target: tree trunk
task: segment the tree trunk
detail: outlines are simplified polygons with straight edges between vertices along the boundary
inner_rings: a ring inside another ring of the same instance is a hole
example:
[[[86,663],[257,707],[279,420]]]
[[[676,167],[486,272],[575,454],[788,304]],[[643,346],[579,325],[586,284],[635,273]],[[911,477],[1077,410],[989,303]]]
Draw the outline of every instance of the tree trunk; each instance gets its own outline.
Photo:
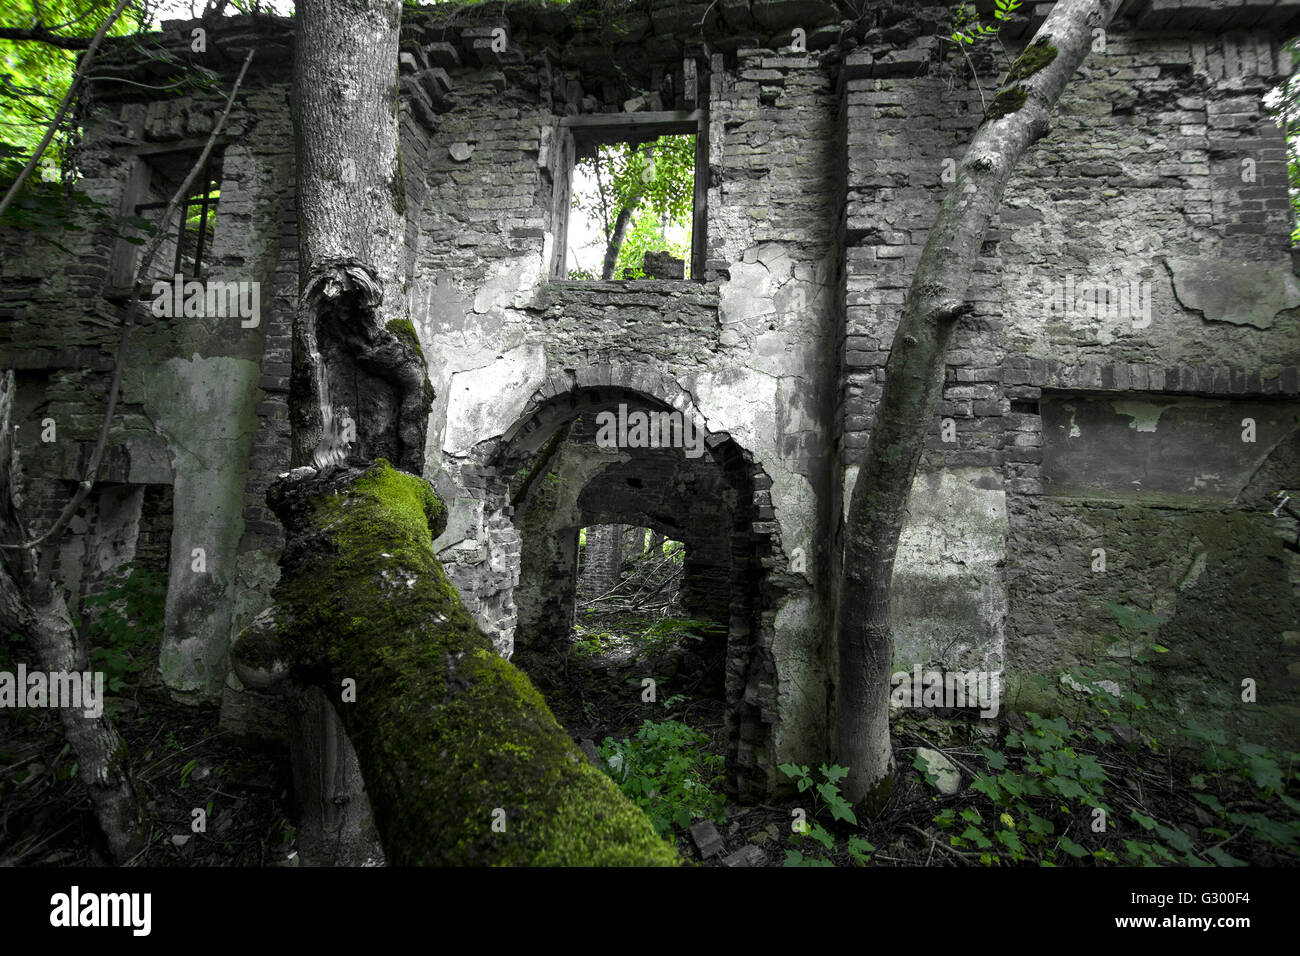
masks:
[[[300,302],[294,332],[290,403],[292,464],[330,464],[351,456],[362,461],[382,456],[414,474],[423,471],[424,441],[432,395],[415,331],[407,318],[403,292],[406,200],[399,153],[397,69],[401,0],[305,0],[298,6],[293,98],[297,161],[297,203],[300,250]]]
[[[306,781],[305,805],[356,797],[347,761],[356,753],[387,861],[396,865],[674,863],[677,855],[603,773],[585,760],[524,676],[494,652],[491,642],[471,619],[432,551],[432,537],[445,528],[445,509],[422,477],[425,433],[432,394],[416,334],[403,307],[405,202],[398,151],[397,62],[400,0],[305,0],[299,6],[294,81],[301,295],[295,323],[290,415],[293,471],[270,488],[268,500],[287,530],[274,606],[259,616],[232,644],[231,662],[245,684],[328,700],[355,750],[343,747],[309,701],[295,736],[312,753],[295,755],[295,779]],[[357,836],[346,815],[338,821],[346,839]]]
[[[432,550],[432,540],[446,528],[446,510],[425,481],[378,462],[364,470],[336,468],[314,474],[292,473],[272,486],[267,499],[287,529],[274,608],[260,615],[236,640],[230,656],[241,681],[262,689],[284,684],[319,687],[340,717],[355,747],[387,861],[393,865],[676,865],[675,849],[655,835],[648,818],[574,744],[525,675],[499,656],[467,611]]]
[[[608,241],[602,268],[602,279],[609,280],[614,278],[617,261],[631,219],[636,209],[637,203],[635,199],[633,202],[620,209]]]
[[[360,463],[382,457],[409,472],[422,473],[428,414],[433,395],[416,331],[407,317],[403,285],[405,270],[405,191],[400,160],[398,62],[401,0],[304,0],[298,5],[293,81],[300,294],[294,325],[289,407],[292,465],[325,468],[350,460]],[[376,857],[375,837],[355,755],[341,722],[323,707],[318,689],[297,686],[290,707],[292,750],[304,861],[310,864],[354,865]]]
[[[124,864],[143,847],[145,831],[140,804],[131,779],[126,747],[106,713],[89,718],[79,709],[64,707],[58,711],[65,736],[79,763],[79,776],[86,787],[112,861]],[[43,670],[49,673],[70,673],[87,668],[87,662],[77,660],[75,632],[60,590],[37,572],[37,555],[28,549],[0,549],[0,627],[29,636]],[[15,391],[13,371],[0,372],[0,540],[11,542],[23,540],[15,489],[17,466],[10,419]]]
[[[847,799],[871,813],[882,807],[892,784],[893,764],[888,722],[893,643],[890,608],[893,567],[907,500],[939,394],[947,344],[956,321],[967,309],[965,299],[983,239],[1022,153],[1049,131],[1049,113],[1089,51],[1094,28],[1108,25],[1120,0],[1061,0],[1012,68],[967,151],[928,238],[906,299],[886,367],[886,379],[865,459],[855,483],[848,512],[838,628],[840,673],[837,700],[837,749],[839,762],[851,770],[843,786]]]

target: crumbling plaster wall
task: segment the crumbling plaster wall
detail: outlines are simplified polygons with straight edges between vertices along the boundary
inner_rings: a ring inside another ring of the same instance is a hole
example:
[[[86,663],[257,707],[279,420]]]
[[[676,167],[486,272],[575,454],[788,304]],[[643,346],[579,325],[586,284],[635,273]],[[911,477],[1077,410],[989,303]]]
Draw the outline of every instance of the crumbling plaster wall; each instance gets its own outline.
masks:
[[[534,36],[566,32],[559,51],[520,41],[494,52],[490,17],[463,29],[404,24],[403,151],[408,200],[408,302],[436,390],[425,469],[452,509],[439,556],[500,651],[510,653],[522,540],[513,514],[494,503],[492,451],[541,405],[578,389],[622,387],[688,412],[754,459],[753,532],[776,545],[760,559],[774,586],[757,612],[770,632],[776,687],[752,694],[772,728],[778,760],[810,755],[828,738],[837,527],[867,441],[899,306],[944,189],[946,163],[958,161],[982,114],[980,93],[959,60],[944,62],[933,36],[950,11],[944,5],[882,4],[864,29],[837,26],[835,6],[813,0],[670,4],[574,34],[564,12],[532,12]],[[988,239],[971,294],[975,310],[958,328],[898,564],[899,664],[936,659],[1055,678],[1056,646],[1077,646],[1104,598],[1147,602],[1189,540],[1226,535],[1222,557],[1206,555],[1205,581],[1249,581],[1262,606],[1287,608],[1297,581],[1294,564],[1258,565],[1251,540],[1278,530],[1258,517],[1259,475],[1229,503],[1050,494],[1040,403],[1064,392],[1143,402],[1170,396],[1276,403],[1297,396],[1297,285],[1287,257],[1289,222],[1284,147],[1259,98],[1284,73],[1278,37],[1292,3],[1266,14],[1218,7],[1206,0],[1157,13],[1132,3],[1065,92],[1050,136],[1026,155]],[[149,320],[138,330],[103,480],[176,486],[166,673],[179,693],[210,696],[224,674],[224,643],[268,600],[281,534],[262,501],[268,479],[287,465],[289,334],[297,287],[286,55],[253,80],[232,116],[226,144],[213,276],[262,283],[261,326],[243,331],[236,320]],[[558,285],[548,281],[556,117],[603,109],[630,93],[590,65],[611,58],[673,73],[690,56],[709,115],[705,282]],[[56,512],[94,440],[122,306],[102,294],[114,243],[100,226],[68,238],[75,260],[5,238],[0,314],[14,331],[2,358],[27,381],[19,398],[33,420],[56,418],[60,440],[41,444],[36,427],[19,432],[19,450],[30,476],[27,519],[38,528]],[[84,144],[83,189],[115,204],[138,146],[202,140],[217,102],[181,97],[150,103],[127,91],[98,105]],[[1048,312],[1049,288],[1067,281],[1150,282],[1151,321],[1088,322]],[[1082,527],[1111,529],[1134,586],[1107,591],[1056,537]],[[1183,599],[1182,626],[1203,634],[1216,604],[1242,592],[1226,584],[1200,603]],[[1300,481],[1285,435],[1260,471],[1281,487]],[[956,567],[970,601],[936,620],[925,595],[948,591]],[[1077,621],[1040,584],[1060,582],[1093,603]],[[1126,522],[1163,528],[1149,554],[1122,532]],[[1259,646],[1294,648],[1296,630],[1272,630]],[[807,27],[810,54],[790,49],[791,27]],[[193,572],[193,548],[204,547],[208,571]],[[257,41],[283,49],[285,26]],[[187,48],[185,24],[171,26],[175,48]],[[514,7],[504,25],[514,34],[526,12]]]
[[[1275,543],[1263,497],[1238,483],[1226,501],[1197,476],[1211,467],[1195,450],[1229,435],[1239,448],[1242,416],[1225,399],[1254,401],[1261,434],[1242,461],[1294,440],[1296,419],[1282,400],[1296,395],[1300,292],[1292,267],[1284,143],[1261,98],[1288,71],[1277,34],[1264,29],[1213,35],[1205,10],[1194,4],[1161,23],[1170,33],[1134,32],[1131,23],[1117,22],[1065,90],[1048,136],[1024,156],[985,244],[970,296],[974,309],[953,335],[943,396],[912,497],[895,575],[899,665],[943,660],[940,652],[983,615],[989,670],[1006,664],[1013,705],[1050,710],[1064,703],[1059,677],[1114,624],[1107,600],[1158,611],[1185,640],[1179,659],[1238,660],[1241,669],[1268,673],[1270,691],[1294,702],[1285,612],[1253,618],[1244,609],[1260,598],[1276,609],[1293,607],[1289,560]],[[937,75],[912,77],[901,65],[853,54],[845,61],[847,182],[841,448],[847,501],[883,382],[883,367],[905,291],[951,170],[981,115],[978,92]],[[1086,482],[1090,454],[1140,468],[1149,456],[1150,428],[1126,429],[1103,454],[1094,445],[1054,463],[1040,406],[1065,393],[1111,399],[1130,410],[1193,395],[1197,426],[1174,438],[1186,493],[1173,500],[1152,483],[1121,491],[1092,484],[1082,497],[1060,487],[1062,473]],[[1050,304],[1068,285],[1077,292],[1088,282],[1138,291],[1137,301],[1121,316],[1070,315]],[[944,592],[954,567],[977,576],[980,614],[926,616],[924,594]],[[1209,521],[1218,523],[1205,557],[1214,600],[1159,597],[1183,580],[1194,556],[1182,560],[1190,542],[1205,541]],[[1089,550],[1105,536],[1123,556],[1123,576],[1093,574]],[[1284,488],[1300,479],[1282,468],[1273,470]],[[932,633],[928,642],[908,638],[919,627]],[[1226,679],[1192,667],[1198,681]],[[1209,623],[1226,614],[1235,631]],[[1261,653],[1283,663],[1256,667]],[[1199,684],[1198,707],[1210,697]]]
[[[1293,559],[1278,543],[1271,493],[1251,480],[1271,453],[1297,436],[1295,365],[1300,361],[1300,293],[1290,253],[1291,210],[1286,191],[1285,142],[1262,97],[1290,70],[1277,34],[1254,31],[1221,35],[1109,36],[1105,53],[1093,53],[1063,98],[1040,165],[1023,169],[1010,186],[1017,196],[1001,213],[1006,346],[1029,361],[1003,374],[1007,389],[1043,415],[1008,415],[1007,470],[1012,541],[1006,569],[1012,599],[1011,698],[1020,709],[1049,709],[1072,697],[1066,673],[1104,657],[1097,636],[1119,631],[1108,602],[1154,611],[1162,620],[1157,670],[1185,720],[1256,724],[1259,733],[1284,740],[1296,706],[1295,649],[1285,642],[1296,618]],[[1127,314],[1090,317],[1051,309],[1052,293],[1069,281],[1098,283],[1139,293]],[[1078,397],[1073,429],[1047,416]],[[1259,682],[1257,705],[1242,702],[1241,679]],[[1300,482],[1300,471],[1283,469],[1277,488]],[[1257,434],[1242,440],[1247,416],[1257,423]],[[1099,573],[1094,549],[1104,549],[1107,567]]]
[[[503,649],[509,651],[513,615],[490,619],[480,604],[501,574],[489,514],[476,490],[474,446],[512,431],[527,405],[560,378],[577,387],[662,381],[683,392],[710,431],[729,434],[771,478],[770,508],[784,547],[814,552],[830,512],[821,489],[829,482],[835,223],[839,202],[835,96],[831,74],[813,57],[781,57],[756,48],[740,51],[736,69],[716,58],[709,88],[708,282],[554,285],[546,280],[552,184],[545,171],[555,114],[517,89],[501,87],[501,74],[489,67],[451,71],[456,105],[430,139],[428,189],[416,254],[410,304],[438,395],[431,419],[428,473],[440,476],[454,511],[447,532],[436,544],[452,578]],[[774,613],[782,760],[818,746],[825,733],[825,576],[817,561]],[[679,397],[651,389],[648,396],[673,403]]]
[[[291,182],[292,134],[287,118],[278,108],[286,92],[282,89],[251,90],[239,113],[232,113],[221,165],[221,197],[207,279],[258,283],[259,324],[246,328],[239,317],[179,320],[180,328],[163,330],[134,344],[141,350],[123,378],[123,398],[140,404],[166,443],[174,474],[174,515],[167,609],[167,632],[160,662],[164,679],[173,691],[208,698],[219,694],[227,678],[226,649],[230,640],[269,599],[279,541],[245,540],[246,498],[260,499],[271,463],[254,458],[268,336],[284,332],[285,309],[276,310],[272,295],[279,258],[285,253],[282,220]],[[181,104],[162,104],[146,122],[146,138],[162,140],[172,133]]]

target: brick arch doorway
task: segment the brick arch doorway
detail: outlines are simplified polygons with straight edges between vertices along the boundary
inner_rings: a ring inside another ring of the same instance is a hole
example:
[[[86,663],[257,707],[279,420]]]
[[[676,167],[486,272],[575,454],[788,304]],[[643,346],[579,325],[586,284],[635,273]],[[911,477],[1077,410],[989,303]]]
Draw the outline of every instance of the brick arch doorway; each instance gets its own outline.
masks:
[[[529,655],[558,640],[567,640],[572,627],[579,529],[587,525],[624,524],[650,528],[693,546],[688,590],[694,610],[718,615],[726,627],[725,650],[721,658],[727,787],[734,794],[750,798],[766,792],[766,768],[772,753],[776,707],[776,673],[771,651],[778,588],[766,572],[780,546],[767,501],[770,479],[747,451],[726,433],[709,432],[699,411],[679,397],[673,403],[634,387],[614,385],[575,387],[533,401],[505,436],[478,447],[485,483],[486,511],[508,515],[519,533],[518,580],[513,596],[518,613],[515,641],[518,662],[525,666]],[[667,447],[639,447],[630,428],[625,444],[598,444],[602,412],[618,416],[621,405],[627,417],[637,411],[679,415]]]

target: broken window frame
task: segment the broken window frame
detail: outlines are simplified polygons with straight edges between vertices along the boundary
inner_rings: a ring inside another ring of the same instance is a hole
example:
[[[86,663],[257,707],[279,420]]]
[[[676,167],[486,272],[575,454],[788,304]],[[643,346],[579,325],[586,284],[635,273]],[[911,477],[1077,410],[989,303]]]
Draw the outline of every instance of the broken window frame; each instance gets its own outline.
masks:
[[[553,180],[555,184],[552,217],[554,240],[549,268],[552,281],[580,283],[592,280],[569,280],[567,271],[569,218],[571,214],[571,179],[576,160],[597,146],[618,143],[639,144],[652,141],[664,135],[695,135],[694,192],[691,243],[690,280],[606,280],[623,282],[646,281],[703,281],[705,269],[705,241],[708,174],[708,116],[705,110],[637,113],[622,113],[579,115],[559,118],[554,129]]]
[[[219,199],[211,194],[220,192],[224,149],[229,141],[229,136],[219,136],[205,168],[199,173],[189,194],[179,206],[175,226],[168,224],[168,232],[179,230],[176,257],[172,264],[172,274],[179,272],[188,279],[203,278],[204,258],[211,260],[211,248],[202,241],[208,223],[214,219]],[[139,216],[142,212],[165,208],[176,186],[165,188],[166,198],[161,201],[149,201],[151,187],[157,174],[156,168],[162,160],[180,161],[187,174],[208,142],[206,138],[138,146],[129,150],[130,169],[119,206],[119,216]],[[143,248],[120,238],[116,242],[110,266],[106,294],[111,298],[124,299],[129,297],[134,280],[136,267]],[[192,275],[179,267],[183,260],[184,226],[189,210],[199,202],[204,204],[198,248]]]
[[[210,210],[215,220],[215,208],[219,202],[219,196],[213,196],[220,191],[220,180],[205,169],[195,181],[204,185],[180,202],[178,209],[176,252],[173,264],[174,273],[181,274],[186,278],[200,278],[203,274],[205,243]],[[197,206],[200,210],[200,219],[193,254],[193,267],[191,273],[182,268],[187,258],[187,237],[190,231],[185,227],[190,217],[190,210]],[[166,209],[168,201],[136,204],[133,215],[139,216],[148,211]],[[171,224],[166,227],[171,232]]]

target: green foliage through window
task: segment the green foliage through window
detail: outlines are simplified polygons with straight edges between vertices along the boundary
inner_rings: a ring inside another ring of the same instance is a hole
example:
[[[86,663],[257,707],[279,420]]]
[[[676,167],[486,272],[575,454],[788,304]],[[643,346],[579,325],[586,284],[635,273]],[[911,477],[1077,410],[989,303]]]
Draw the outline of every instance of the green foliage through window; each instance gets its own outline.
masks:
[[[107,685],[112,692],[119,692],[136,679],[147,663],[155,658],[164,627],[166,580],[161,574],[130,566],[118,582],[101,593],[86,597],[82,604],[88,619],[92,666],[105,672]]]
[[[673,134],[636,145],[629,143],[601,144],[593,157],[576,162],[572,176],[573,209],[570,220],[569,239],[571,252],[569,278],[601,278],[608,255],[615,254],[612,279],[645,279],[644,260],[647,252],[666,252],[689,265],[694,206],[695,136]]]

